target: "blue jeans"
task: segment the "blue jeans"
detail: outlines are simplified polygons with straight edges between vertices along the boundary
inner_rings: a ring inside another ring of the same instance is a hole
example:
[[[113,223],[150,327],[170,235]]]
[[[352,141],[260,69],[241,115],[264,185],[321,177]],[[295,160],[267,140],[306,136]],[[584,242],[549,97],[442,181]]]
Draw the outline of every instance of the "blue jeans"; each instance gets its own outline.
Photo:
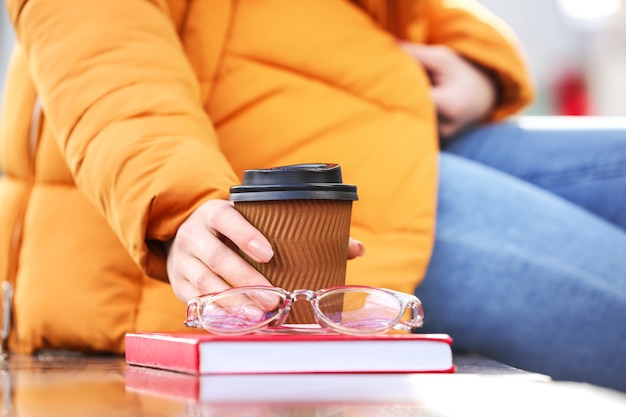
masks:
[[[593,137],[543,138],[486,137],[469,135],[447,146],[440,154],[440,187],[437,230],[434,251],[425,279],[415,291],[425,308],[425,332],[443,332],[452,335],[456,350],[476,352],[519,368],[545,373],[556,379],[583,381],[626,391],[626,136],[595,141]]]

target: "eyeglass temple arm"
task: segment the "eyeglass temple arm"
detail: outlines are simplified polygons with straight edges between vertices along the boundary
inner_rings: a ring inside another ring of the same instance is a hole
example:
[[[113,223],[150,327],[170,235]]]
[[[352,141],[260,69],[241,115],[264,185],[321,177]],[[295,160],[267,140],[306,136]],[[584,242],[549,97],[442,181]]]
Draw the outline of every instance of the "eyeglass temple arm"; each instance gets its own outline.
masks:
[[[198,310],[199,308],[198,304],[195,300],[191,300],[187,306],[186,318],[183,324],[187,327],[194,328],[202,328],[199,318]]]
[[[411,319],[407,321],[401,321],[396,324],[393,328],[396,330],[405,331],[410,331],[423,326],[424,313],[420,300],[411,300],[406,308],[410,310],[411,314]]]

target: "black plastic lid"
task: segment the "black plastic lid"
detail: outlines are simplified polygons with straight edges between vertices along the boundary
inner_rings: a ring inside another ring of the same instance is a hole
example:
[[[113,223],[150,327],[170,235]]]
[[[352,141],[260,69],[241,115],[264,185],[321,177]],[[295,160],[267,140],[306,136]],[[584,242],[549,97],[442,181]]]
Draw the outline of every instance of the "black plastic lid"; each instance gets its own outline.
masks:
[[[231,187],[230,192],[230,200],[235,202],[242,201],[259,201],[278,200],[313,199],[358,200],[356,186],[342,183],[341,167],[337,164],[317,163],[310,163],[259,169],[244,170],[243,184]]]

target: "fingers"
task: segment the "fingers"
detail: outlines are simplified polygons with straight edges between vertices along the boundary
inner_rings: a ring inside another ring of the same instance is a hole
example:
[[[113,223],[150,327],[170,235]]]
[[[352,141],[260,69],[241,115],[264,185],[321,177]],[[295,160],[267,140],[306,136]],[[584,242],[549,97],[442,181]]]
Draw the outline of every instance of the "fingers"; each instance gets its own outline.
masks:
[[[244,219],[229,202],[221,200],[212,200],[199,207],[180,227],[170,246],[167,261],[167,269],[170,282],[177,297],[184,301],[199,295],[223,290],[232,286],[270,285],[269,281],[223,241],[226,237],[253,259],[259,262],[268,262],[274,254],[270,245],[264,236]]]
[[[235,209],[228,202],[227,204],[218,206],[214,205],[208,210],[205,216],[208,222],[207,226],[218,234],[228,238],[240,249],[257,262],[266,263],[272,258],[274,254],[271,245],[264,235],[254,227]]]
[[[437,110],[438,116],[438,130],[441,137],[445,138],[451,136],[459,129],[461,122],[458,116],[464,110],[459,107],[463,103],[455,97],[456,92],[453,84],[448,81],[456,65],[454,53],[449,48],[442,46],[421,45],[407,42],[403,42],[399,46],[424,67],[429,76],[432,87],[430,90],[430,96]]]
[[[486,117],[496,104],[497,83],[491,73],[444,45],[419,45],[405,42],[400,44],[401,48],[423,66],[430,76],[432,86],[430,93],[438,115],[438,126],[440,137],[444,139],[452,137]]]
[[[365,253],[365,248],[363,244],[359,241],[355,239],[351,238],[349,239],[348,252],[348,260],[353,259],[357,257],[363,256]]]
[[[189,259],[182,260],[178,260],[174,262],[168,262],[168,271],[172,288],[177,298],[185,302],[194,297],[214,292],[218,292],[230,288],[230,285],[219,276],[208,269],[204,263],[193,257],[189,257]],[[170,264],[173,271],[170,273]]]
[[[423,45],[407,42],[401,42],[399,45],[403,50],[419,62],[428,71],[431,76],[431,80],[434,84],[437,80],[437,76],[446,70],[453,62],[454,52],[445,46],[437,45]]]
[[[457,113],[454,109],[447,108],[439,112],[437,116],[438,124],[438,130],[440,138],[445,139],[451,138],[459,132],[464,126],[465,120],[459,117],[455,117]],[[438,103],[436,99],[434,103]],[[448,113],[444,113],[445,110]]]
[[[256,262],[264,263],[272,259],[274,253],[268,240],[239,213],[229,202],[221,200],[212,200],[199,207],[179,228],[176,235],[169,246],[167,261],[167,270],[171,285],[177,297],[185,302],[196,296],[220,291],[233,287],[249,286],[253,285],[270,286],[270,282],[244,259],[237,251],[238,248]],[[350,237],[348,247],[348,259],[353,259],[363,255],[365,251],[364,244]]]
[[[212,238],[216,240],[211,245],[211,250],[198,253],[197,257],[208,271],[224,280],[230,286],[270,285],[269,281],[264,277],[238,254],[227,246],[220,240],[220,239]],[[201,282],[194,283],[200,288]],[[205,277],[200,277],[201,281]]]

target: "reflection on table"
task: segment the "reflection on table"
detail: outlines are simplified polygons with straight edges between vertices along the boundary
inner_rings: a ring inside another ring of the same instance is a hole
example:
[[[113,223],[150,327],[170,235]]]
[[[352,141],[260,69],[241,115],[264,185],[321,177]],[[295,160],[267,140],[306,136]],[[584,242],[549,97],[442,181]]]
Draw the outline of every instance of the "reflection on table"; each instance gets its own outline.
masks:
[[[367,374],[220,376],[197,377],[173,372],[128,366],[122,357],[97,357],[55,353],[36,356],[13,356],[1,369],[0,416],[94,416],[165,416],[188,417],[309,416],[314,417],[426,416],[575,416],[579,415],[626,416],[626,395],[584,384],[554,382],[545,376],[521,371],[481,358],[462,355],[455,360],[459,371],[455,374]]]

